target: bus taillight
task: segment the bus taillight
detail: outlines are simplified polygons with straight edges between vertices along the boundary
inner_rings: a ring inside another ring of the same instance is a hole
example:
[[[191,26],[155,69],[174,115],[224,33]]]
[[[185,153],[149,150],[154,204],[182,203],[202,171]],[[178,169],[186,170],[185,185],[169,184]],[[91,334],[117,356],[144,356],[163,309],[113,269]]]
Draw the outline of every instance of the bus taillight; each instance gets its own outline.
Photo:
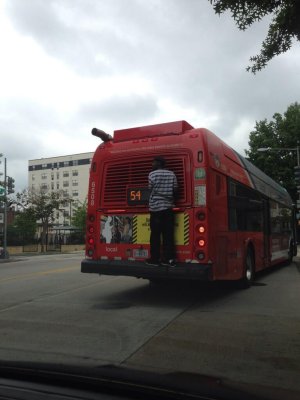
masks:
[[[95,241],[94,242],[94,238],[90,237],[88,239],[88,244],[90,245],[94,245]]]
[[[201,239],[198,240],[198,246],[200,247],[204,247],[205,245],[205,240],[201,238]]]
[[[88,218],[90,222],[95,222],[95,215],[91,214],[90,214]]]
[[[87,229],[86,248],[86,256],[89,257],[93,257],[94,253],[95,245],[95,238],[94,236],[96,231],[95,226],[94,224],[96,220],[96,216],[93,214],[89,214],[87,220]]]
[[[198,220],[203,221],[205,220],[205,213],[203,212],[199,212],[197,215]]]
[[[197,256],[196,254],[197,259],[201,261],[205,259],[205,253],[202,251],[197,252]]]
[[[203,234],[205,231],[205,227],[202,225],[201,225],[197,227],[197,231],[201,234]]]

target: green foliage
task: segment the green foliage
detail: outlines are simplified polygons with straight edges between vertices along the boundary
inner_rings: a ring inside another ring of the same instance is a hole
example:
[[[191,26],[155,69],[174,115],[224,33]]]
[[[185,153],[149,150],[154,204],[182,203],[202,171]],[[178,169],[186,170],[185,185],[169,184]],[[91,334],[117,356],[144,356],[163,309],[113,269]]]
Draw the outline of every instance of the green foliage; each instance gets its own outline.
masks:
[[[250,133],[249,140],[249,150],[245,152],[250,161],[272,178],[283,185],[289,192],[295,201],[297,197],[294,175],[294,168],[297,164],[297,151],[277,150],[278,149],[288,149],[286,148],[296,149],[298,144],[300,145],[300,104],[294,103],[289,106],[287,110],[283,115],[276,113],[273,116],[273,120],[268,122],[267,120],[256,122],[255,130]],[[257,151],[260,148],[266,148],[275,149],[264,152]]]
[[[18,213],[15,218],[12,224],[8,226],[7,235],[8,244],[13,245],[22,245],[28,243],[33,243],[34,239],[36,233],[37,227],[36,219],[34,214],[31,209],[27,209],[23,211]]]
[[[292,39],[300,40],[300,0],[263,0],[259,1],[255,0],[209,0],[215,11],[219,15],[225,11],[229,10],[236,24],[240,30],[245,30],[255,22],[260,20],[269,14],[273,16],[272,20],[270,24],[267,36],[263,42],[260,54],[249,58],[253,65],[247,67],[247,71],[255,73],[265,67],[270,60],[274,57],[289,50],[292,44]]]
[[[78,208],[74,211],[72,219],[72,225],[79,229],[83,232],[85,231],[86,223],[87,209],[87,205],[85,201],[84,203],[77,207]]]
[[[64,203],[67,199],[63,196],[63,191],[49,192],[41,189],[38,191],[30,191],[26,190],[16,195],[16,199],[15,204],[18,206],[28,210],[32,213],[37,221],[41,221],[42,229],[41,246],[42,244],[42,253],[44,250],[44,246],[47,232],[49,224],[53,221],[53,215],[54,211],[59,209],[60,205]]]

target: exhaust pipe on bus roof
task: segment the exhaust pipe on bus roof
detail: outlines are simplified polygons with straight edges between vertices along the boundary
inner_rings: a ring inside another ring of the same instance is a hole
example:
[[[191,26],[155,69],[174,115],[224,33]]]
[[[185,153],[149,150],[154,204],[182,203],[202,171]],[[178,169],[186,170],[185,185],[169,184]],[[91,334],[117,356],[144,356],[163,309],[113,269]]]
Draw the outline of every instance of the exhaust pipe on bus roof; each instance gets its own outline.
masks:
[[[91,132],[94,136],[98,137],[104,141],[102,142],[107,142],[113,139],[111,135],[108,134],[102,130],[95,128],[93,128]]]

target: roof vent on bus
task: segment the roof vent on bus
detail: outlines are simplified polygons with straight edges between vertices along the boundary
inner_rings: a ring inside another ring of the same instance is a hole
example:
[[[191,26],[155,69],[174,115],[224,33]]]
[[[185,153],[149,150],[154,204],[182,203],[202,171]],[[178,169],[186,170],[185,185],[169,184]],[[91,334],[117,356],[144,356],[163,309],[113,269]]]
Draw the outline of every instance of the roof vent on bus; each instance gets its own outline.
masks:
[[[163,123],[161,124],[145,126],[126,129],[118,130],[114,130],[114,142],[118,142],[136,139],[146,138],[165,135],[171,135],[173,134],[178,135],[183,133],[188,130],[195,129],[190,124],[185,121],[174,121],[176,122]]]
[[[113,139],[111,135],[108,134],[102,130],[95,128],[93,128],[91,132],[94,136],[98,137],[104,141],[102,142],[107,142]]]

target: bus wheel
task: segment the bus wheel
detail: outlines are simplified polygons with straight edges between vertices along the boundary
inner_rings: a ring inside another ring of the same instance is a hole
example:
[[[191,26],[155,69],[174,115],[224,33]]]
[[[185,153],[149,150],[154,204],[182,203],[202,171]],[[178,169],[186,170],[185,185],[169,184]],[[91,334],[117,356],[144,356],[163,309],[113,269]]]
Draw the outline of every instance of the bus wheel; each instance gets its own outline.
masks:
[[[288,258],[287,263],[290,264],[292,263],[293,259],[294,251],[294,247],[292,242],[291,241],[288,254]]]
[[[252,252],[249,248],[247,251],[247,255],[245,261],[245,263],[244,276],[240,282],[240,284],[241,288],[245,289],[250,287],[252,285],[254,278],[255,269],[254,262],[254,257],[253,250]]]

